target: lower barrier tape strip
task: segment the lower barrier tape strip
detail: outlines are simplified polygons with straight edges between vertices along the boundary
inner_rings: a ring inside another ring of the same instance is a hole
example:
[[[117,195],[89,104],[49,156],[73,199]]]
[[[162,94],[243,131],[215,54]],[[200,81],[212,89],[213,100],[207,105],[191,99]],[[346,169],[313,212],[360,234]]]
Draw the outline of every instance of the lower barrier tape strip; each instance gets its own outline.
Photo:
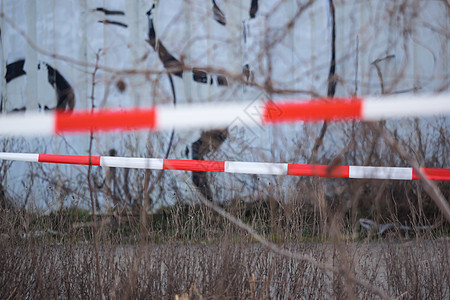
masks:
[[[144,169],[167,170],[195,171],[200,172],[219,172],[248,174],[306,176],[364,179],[414,180],[420,179],[418,172],[412,168],[394,167],[352,166],[337,166],[321,165],[299,164],[275,163],[249,162],[223,161],[187,160],[179,159],[138,158],[99,156],[64,155],[42,154],[8,153],[0,152],[0,160],[5,160],[35,162],[64,164],[91,165],[107,167],[140,168]],[[450,181],[450,169],[439,168],[441,169],[421,168],[420,170],[431,180]]]

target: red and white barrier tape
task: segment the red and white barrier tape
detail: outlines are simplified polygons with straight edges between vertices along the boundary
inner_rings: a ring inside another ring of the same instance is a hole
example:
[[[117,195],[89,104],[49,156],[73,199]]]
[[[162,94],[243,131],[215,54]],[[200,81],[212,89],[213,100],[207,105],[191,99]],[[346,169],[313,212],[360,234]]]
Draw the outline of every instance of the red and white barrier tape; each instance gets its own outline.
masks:
[[[107,109],[85,110],[76,110],[70,113],[66,112],[11,114],[0,117],[0,135],[7,136],[28,136],[73,133],[90,133],[88,132],[119,130],[123,131],[145,129],[150,130],[187,129],[201,129],[224,128],[232,125],[238,120],[237,126],[252,126],[301,121],[310,122],[326,120],[331,121],[357,120],[372,121],[404,117],[425,117],[433,115],[450,115],[450,94],[448,95],[412,96],[390,96],[378,98],[367,98],[313,99],[309,101],[283,102],[279,103],[258,101],[253,102],[227,103],[203,103],[179,105],[175,107],[160,106],[144,109],[139,108],[118,110]]]
[[[192,160],[170,159],[148,158],[134,158],[103,156],[90,156],[39,154],[7,153],[0,152],[0,160],[9,160],[48,163],[55,163],[85,165],[91,164],[96,166],[168,170],[201,171],[251,174],[274,175],[310,176],[325,177],[348,178],[382,179],[403,180],[416,180],[421,178],[413,168],[397,167],[342,166],[277,163],[243,162],[229,161],[212,161]],[[450,169],[444,169],[422,168],[422,170],[430,180],[439,180],[446,181],[450,180]]]

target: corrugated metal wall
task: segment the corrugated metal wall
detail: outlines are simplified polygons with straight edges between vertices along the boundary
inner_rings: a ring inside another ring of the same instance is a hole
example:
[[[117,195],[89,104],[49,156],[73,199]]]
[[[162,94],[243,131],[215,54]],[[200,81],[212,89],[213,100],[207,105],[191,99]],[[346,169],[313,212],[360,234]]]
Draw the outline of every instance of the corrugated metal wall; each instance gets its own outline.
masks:
[[[45,0],[36,1],[20,0],[15,1],[1,0],[0,10],[8,19],[0,17],[1,39],[0,55],[2,114],[18,109],[35,110],[56,107],[58,100],[57,90],[49,82],[49,66],[60,73],[73,89],[76,99],[74,108],[90,108],[92,91],[96,106],[146,106],[158,103],[174,103],[171,83],[158,53],[162,46],[177,60],[182,62],[186,68],[182,77],[172,75],[177,102],[204,101],[221,101],[267,97],[279,98],[308,97],[314,94],[326,96],[331,58],[331,27],[330,0],[305,1],[260,1],[256,17],[249,17],[250,0],[215,0],[216,5],[226,17],[226,27],[215,20],[212,0],[160,0],[151,13],[157,41],[156,50],[149,43],[149,11],[154,1],[73,0],[69,1]],[[406,1],[360,1],[334,0],[336,21],[336,96],[361,95],[374,95],[386,93],[449,91],[450,55],[450,8],[445,1],[416,0]],[[243,139],[253,142],[251,149],[258,148],[263,158],[273,155],[287,159],[296,159],[279,153],[287,150],[274,136],[295,134],[302,125],[290,127],[269,128],[243,134]],[[55,138],[39,141],[26,141],[19,151],[86,154],[89,137],[78,136],[63,139]],[[154,156],[162,156],[167,146],[167,133],[152,136],[142,133],[131,134],[137,153],[146,155],[150,143]],[[94,145],[94,154],[106,154],[109,148],[126,149],[126,139],[119,135],[97,136]],[[199,132],[180,133],[176,135],[173,157],[180,158],[185,148],[198,138]],[[251,159],[254,154],[250,150],[232,153],[222,159]],[[62,166],[60,172],[75,176],[81,171]],[[269,82],[284,93],[271,93],[265,88]],[[251,84],[231,79],[246,76]],[[93,89],[93,72],[96,64],[102,67],[95,73],[95,85]],[[196,80],[194,68],[202,72]],[[224,77],[228,85],[219,84]],[[10,65],[19,62],[15,70]],[[223,147],[234,150],[232,144]],[[272,149],[265,149],[267,144],[273,145]]]
[[[183,58],[185,64],[191,67],[212,67],[236,74],[240,73],[245,62],[250,64],[257,83],[263,84],[267,78],[268,58],[271,60],[273,81],[279,88],[310,90],[324,95],[330,56],[330,25],[329,0],[316,1],[306,9],[285,33],[283,28],[307,1],[282,1],[276,4],[260,3],[257,17],[251,20],[248,14],[250,1],[217,1],[227,17],[227,26],[222,26],[214,21],[212,5],[209,1],[181,1],[169,0],[160,2],[155,12],[155,26],[158,38],[177,59]],[[49,1],[16,1],[1,1],[1,11],[15,23],[15,29],[2,18],[2,79],[6,72],[5,65],[21,58],[25,60],[24,70],[26,74],[25,85],[15,88],[3,81],[2,91],[5,110],[26,106],[30,109],[37,109],[36,103],[49,101],[48,89],[41,86],[46,80],[44,73],[40,76],[36,66],[44,61],[61,71],[75,89],[78,107],[87,107],[91,82],[88,74],[92,72],[96,53],[100,54],[99,64],[116,69],[163,70],[157,56],[146,41],[148,30],[147,12],[152,1]],[[336,21],[338,90],[340,95],[354,94],[356,81],[360,94],[380,93],[381,86],[377,67],[383,74],[385,93],[391,93],[405,90],[430,91],[442,88],[449,76],[449,49],[448,45],[449,9],[444,1],[408,1],[404,2],[380,1],[335,1]],[[147,96],[159,87],[152,87],[154,77],[127,75],[130,86],[126,95],[128,105],[151,104]],[[209,85],[196,85],[190,76],[185,76],[184,82],[178,82],[176,87],[189,101],[214,96],[214,102],[218,97]],[[112,99],[105,104],[113,106],[123,102],[124,96],[116,97],[111,86],[120,74],[100,72],[96,98],[102,100],[107,93]],[[57,53],[79,61],[79,65],[50,57],[37,51],[26,42],[21,32],[47,53]],[[108,15],[94,9],[99,7],[122,12]],[[167,84],[159,83],[164,86],[160,93],[167,89]],[[276,39],[275,45],[269,45]]]

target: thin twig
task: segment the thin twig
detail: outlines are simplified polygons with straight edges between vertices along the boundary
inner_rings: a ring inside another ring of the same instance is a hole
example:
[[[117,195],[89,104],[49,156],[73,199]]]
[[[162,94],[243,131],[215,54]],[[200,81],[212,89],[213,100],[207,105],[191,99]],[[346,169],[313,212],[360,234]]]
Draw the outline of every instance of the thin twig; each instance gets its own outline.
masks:
[[[93,225],[92,229],[94,242],[93,240],[96,261],[97,281],[99,289],[99,293],[102,299],[104,298],[103,293],[101,272],[98,245],[98,240],[97,231],[98,229],[96,220],[95,209],[94,196],[91,176],[92,162],[91,158],[92,154],[92,147],[94,134],[92,130],[90,134],[89,151],[89,163],[87,177],[90,196],[91,204],[91,212]],[[96,74],[98,70],[99,52],[96,52],[96,65],[92,74],[91,104],[91,109],[94,110],[94,100],[95,84],[95,80]]]
[[[12,299],[12,298],[14,295],[17,289],[17,287],[15,287],[11,294],[10,294],[6,300],[8,300]]]

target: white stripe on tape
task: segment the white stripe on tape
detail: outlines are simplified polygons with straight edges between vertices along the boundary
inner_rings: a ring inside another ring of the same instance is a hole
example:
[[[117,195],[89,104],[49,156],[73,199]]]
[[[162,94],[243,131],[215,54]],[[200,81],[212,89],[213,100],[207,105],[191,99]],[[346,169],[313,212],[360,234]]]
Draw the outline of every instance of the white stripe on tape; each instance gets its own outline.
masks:
[[[39,160],[39,154],[35,154],[17,153],[0,153],[0,159],[3,160],[14,160],[21,161],[34,162],[38,162]]]
[[[349,178],[360,178],[383,179],[406,180],[412,180],[412,168],[388,167],[376,167],[354,166],[349,166]]]
[[[288,168],[288,163],[267,163],[245,162],[235,162],[225,161],[225,165],[224,169],[225,172],[234,173],[258,174],[277,175],[286,175]]]
[[[252,116],[248,113],[249,107],[253,104],[248,102],[242,103],[221,103],[193,104],[179,105],[175,107],[159,107],[156,111],[156,130],[173,129],[195,129],[200,128],[204,129],[213,128],[224,128],[231,125],[236,120],[240,120],[242,123],[252,125],[262,124],[262,115],[258,116]]]
[[[450,113],[450,95],[443,95],[426,95],[416,96],[412,95],[392,96],[384,96],[380,98],[368,97],[367,96],[363,102],[362,113],[362,119],[368,121],[375,121],[383,119],[387,119],[412,116],[417,116],[426,117],[434,115],[442,115]]]
[[[116,167],[131,168],[150,169],[154,169],[163,170],[163,159],[155,158],[130,158],[120,157],[102,156],[100,159],[100,165],[106,167]]]
[[[54,113],[16,113],[14,114],[2,115],[0,118],[0,135],[7,136],[13,136],[17,135],[26,136],[34,136],[53,135],[54,133],[55,117]]]

